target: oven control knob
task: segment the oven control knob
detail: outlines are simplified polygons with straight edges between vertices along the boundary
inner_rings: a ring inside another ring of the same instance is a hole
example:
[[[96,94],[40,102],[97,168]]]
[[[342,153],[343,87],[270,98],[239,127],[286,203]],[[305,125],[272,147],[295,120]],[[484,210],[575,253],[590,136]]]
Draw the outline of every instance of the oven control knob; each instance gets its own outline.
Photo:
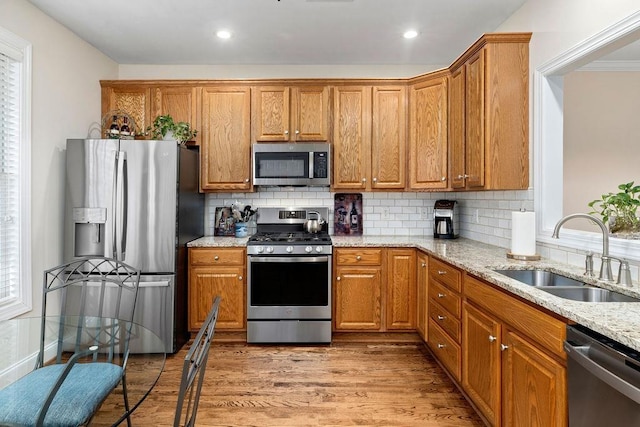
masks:
[[[323,248],[321,246],[317,246],[315,249],[317,253],[318,252],[319,253],[323,251]]]
[[[259,247],[256,247],[256,252],[259,253],[263,253],[264,249],[265,248],[261,246],[257,246]]]
[[[273,247],[269,246],[266,248],[266,252],[268,253],[272,253],[274,251]]]
[[[306,248],[305,246],[305,252],[310,253],[314,250],[313,249],[311,246],[307,246]]]
[[[286,252],[288,253],[292,253],[293,251],[293,246],[287,246],[286,248]]]

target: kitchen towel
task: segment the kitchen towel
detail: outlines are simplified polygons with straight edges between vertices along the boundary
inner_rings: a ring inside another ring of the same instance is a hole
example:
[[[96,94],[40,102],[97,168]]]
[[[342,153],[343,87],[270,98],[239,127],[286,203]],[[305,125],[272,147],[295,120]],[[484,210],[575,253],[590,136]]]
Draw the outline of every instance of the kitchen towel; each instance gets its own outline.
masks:
[[[535,212],[523,211],[512,212],[512,228],[511,253],[515,255],[520,255],[527,256],[536,255]]]

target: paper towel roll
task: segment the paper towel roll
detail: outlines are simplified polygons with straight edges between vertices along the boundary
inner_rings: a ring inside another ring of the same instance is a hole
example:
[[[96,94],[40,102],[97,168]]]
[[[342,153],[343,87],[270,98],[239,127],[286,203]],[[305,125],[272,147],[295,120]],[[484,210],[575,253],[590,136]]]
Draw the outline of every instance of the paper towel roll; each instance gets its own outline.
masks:
[[[512,230],[511,253],[515,255],[523,255],[527,256],[536,254],[535,212],[521,211],[512,212]]]

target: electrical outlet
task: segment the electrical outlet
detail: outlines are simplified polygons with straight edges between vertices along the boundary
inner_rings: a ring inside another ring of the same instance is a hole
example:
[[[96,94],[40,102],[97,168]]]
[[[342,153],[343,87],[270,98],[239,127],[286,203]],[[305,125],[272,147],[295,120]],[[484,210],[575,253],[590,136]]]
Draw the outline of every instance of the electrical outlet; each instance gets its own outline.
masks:
[[[428,218],[428,208],[424,207],[422,208],[420,208],[420,219],[423,220],[427,220]]]
[[[390,218],[390,209],[387,207],[383,207],[382,210],[382,219],[385,220],[389,220]]]

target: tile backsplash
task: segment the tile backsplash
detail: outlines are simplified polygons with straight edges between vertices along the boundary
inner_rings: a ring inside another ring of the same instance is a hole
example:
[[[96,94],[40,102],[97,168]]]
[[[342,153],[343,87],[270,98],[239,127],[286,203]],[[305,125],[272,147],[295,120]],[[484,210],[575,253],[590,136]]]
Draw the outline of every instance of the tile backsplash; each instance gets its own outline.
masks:
[[[428,236],[433,234],[433,206],[436,199],[454,199],[459,201],[460,229],[460,236],[506,248],[510,247],[511,211],[523,208],[533,210],[533,196],[531,191],[519,191],[471,192],[457,193],[435,192],[363,192],[363,222],[365,235],[411,236]],[[328,207],[332,215],[329,219],[330,233],[333,233],[333,217],[334,197],[336,193],[324,188],[305,187],[287,188],[265,187],[251,193],[210,193],[206,195],[205,234],[213,235],[215,208],[221,206],[230,206],[233,202],[254,207],[269,206],[317,206]]]

